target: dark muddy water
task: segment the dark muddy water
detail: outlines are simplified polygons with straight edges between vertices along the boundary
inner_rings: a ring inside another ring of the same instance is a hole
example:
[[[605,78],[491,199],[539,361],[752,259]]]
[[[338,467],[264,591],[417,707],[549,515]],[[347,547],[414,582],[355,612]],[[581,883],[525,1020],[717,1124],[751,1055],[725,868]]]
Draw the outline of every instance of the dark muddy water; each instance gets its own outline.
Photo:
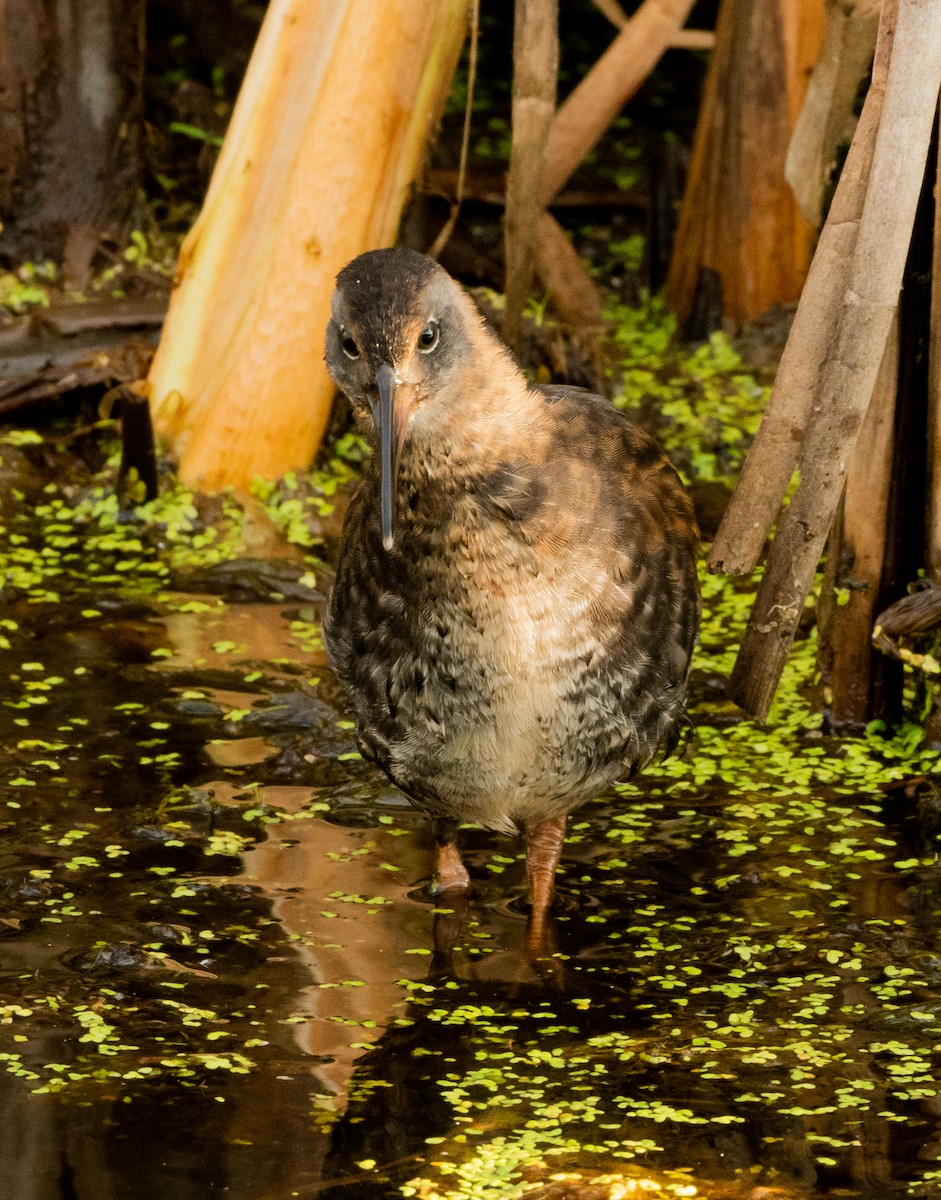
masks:
[[[724,615],[707,626],[697,679],[696,733],[682,754],[576,814],[559,879],[553,960],[527,961],[522,863],[512,840],[471,829],[462,834],[476,889],[466,911],[437,907],[427,892],[431,847],[422,821],[380,775],[361,760],[316,635],[317,599],[236,601],[202,591],[139,598],[118,572],[88,585],[78,572],[7,578],[0,733],[3,742],[0,945],[0,1200],[140,1200],[437,1197],[495,1199],[533,1193],[556,1197],[924,1197],[941,1195],[941,968],[934,762],[909,739],[830,742],[796,700],[769,733],[740,723],[719,696],[714,672],[728,664]],[[25,543],[36,555],[55,533],[30,538],[8,514],[3,546],[9,565]]]

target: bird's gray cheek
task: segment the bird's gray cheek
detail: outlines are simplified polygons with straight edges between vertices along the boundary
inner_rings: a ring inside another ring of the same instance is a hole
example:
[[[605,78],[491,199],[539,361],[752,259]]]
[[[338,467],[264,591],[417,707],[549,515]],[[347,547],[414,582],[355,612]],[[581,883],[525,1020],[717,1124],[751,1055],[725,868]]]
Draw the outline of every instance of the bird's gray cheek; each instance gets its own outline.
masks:
[[[451,423],[441,419],[442,416],[433,405],[426,409],[419,407],[412,413],[406,432],[406,446],[411,454],[423,459],[445,462],[449,459],[451,451]]]

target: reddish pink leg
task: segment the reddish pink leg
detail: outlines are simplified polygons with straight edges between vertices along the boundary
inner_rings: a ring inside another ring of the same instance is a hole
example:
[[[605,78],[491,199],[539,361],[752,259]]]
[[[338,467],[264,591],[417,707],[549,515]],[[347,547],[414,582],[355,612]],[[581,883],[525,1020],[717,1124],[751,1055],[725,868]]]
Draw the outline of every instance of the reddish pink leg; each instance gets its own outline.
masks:
[[[565,837],[567,817],[563,816],[527,826],[523,832],[526,849],[526,871],[531,904],[531,912],[527,933],[527,944],[531,952],[538,954],[545,948],[547,920],[553,893],[555,874],[561,855]]]
[[[460,855],[456,842],[456,822],[437,819],[434,826],[436,844],[434,870],[431,890],[435,895],[452,890],[468,890],[470,886],[470,877]]]

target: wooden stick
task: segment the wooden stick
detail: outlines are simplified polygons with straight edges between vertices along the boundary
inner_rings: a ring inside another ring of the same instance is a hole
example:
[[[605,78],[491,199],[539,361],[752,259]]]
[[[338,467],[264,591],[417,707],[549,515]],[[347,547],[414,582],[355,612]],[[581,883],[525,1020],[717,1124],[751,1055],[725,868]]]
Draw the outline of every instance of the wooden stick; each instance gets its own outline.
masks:
[[[692,30],[680,29],[669,39],[668,48],[681,48],[695,50],[709,50],[715,45],[715,33],[710,30]],[[612,24],[620,30],[626,27],[631,19],[617,0],[594,0],[595,5]]]
[[[767,716],[843,487],[848,461],[871,398],[896,307],[924,173],[941,79],[941,6],[934,0],[900,0],[889,66],[884,108],[877,138],[867,194],[835,342],[821,372],[818,396],[801,455],[801,484],[781,520],[730,682],[730,694],[744,709],[762,719]]]
[[[601,328],[603,324],[603,304],[600,291],[592,280],[560,225],[550,214],[544,212],[539,219],[536,244],[537,270],[556,311],[563,322],[576,328]]]
[[[623,29],[627,24],[630,19],[621,6],[618,0],[594,0],[595,7],[618,29]]]
[[[941,583],[941,138],[939,138],[939,150],[935,168],[935,203],[929,347],[928,410],[928,472],[925,564],[930,578],[936,583]]]
[[[438,260],[444,247],[450,239],[456,226],[462,202],[465,196],[465,183],[476,80],[479,43],[479,0],[469,0],[469,49],[464,120],[458,166],[449,216],[426,253],[431,257]]]
[[[159,490],[155,442],[150,410],[146,396],[138,394],[130,387],[122,387],[121,392],[121,433],[122,451],[119,475],[119,493],[126,489],[128,476],[132,470],[144,489],[144,500],[149,501],[157,497]],[[131,503],[140,503],[140,497],[135,497]]]
[[[873,716],[874,685],[879,666],[872,644],[874,618],[883,605],[883,584],[892,469],[899,362],[899,324],[897,315],[893,322],[871,401],[850,461],[841,515],[833,530],[818,610],[821,651],[820,660],[826,694],[824,703],[835,727],[859,731]],[[839,593],[848,588],[847,602],[840,603]]]
[[[638,89],[666,49],[680,33],[694,0],[646,0],[629,20],[614,0],[603,11],[618,25],[618,12],[624,17],[622,31],[554,115],[544,152],[544,172],[542,178],[542,204],[547,205],[556,197],[584,157],[593,148],[617,113]],[[601,295],[555,220],[544,213],[538,222],[537,270],[557,311],[568,323],[584,326],[601,325]],[[504,333],[514,318],[510,302],[508,257],[507,313]]]
[[[694,0],[644,0],[618,36],[560,107],[553,120],[545,153],[545,171],[542,184],[543,203],[548,204],[565,184],[583,159],[596,144],[612,120],[645,80],[675,35],[685,22]]]
[[[553,199],[552,209],[580,207],[607,207],[631,209],[646,212],[650,203],[650,197],[646,188],[639,185],[618,189],[614,184],[580,189],[566,189]],[[462,184],[463,201],[503,207],[506,200],[506,172],[502,169],[474,169],[466,174]],[[450,201],[457,193],[458,171],[453,168],[434,168],[425,172],[419,184],[419,191],[428,196],[440,196]]]
[[[850,260],[855,249],[883,107],[898,0],[885,0],[871,82],[862,113],[801,297],[761,425],[745,462],[741,479],[714,541],[708,564],[710,571],[748,575],[756,566],[797,464],[798,451],[813,404],[825,358],[832,347]]]
[[[835,163],[838,145],[846,136],[860,84],[870,70],[879,22],[879,9],[869,0],[827,0],[825,29],[823,41],[793,133],[785,165],[785,175],[803,215],[816,228],[823,221],[823,204],[829,176]]]
[[[543,173],[547,140],[555,109],[558,62],[558,0],[516,0],[514,23],[514,59],[512,117],[512,143],[507,185],[507,196],[504,235],[506,276],[503,336],[511,346],[518,347],[521,334],[522,309],[533,278],[536,231],[542,206],[539,186]]]
[[[680,29],[672,36],[668,44],[669,48],[693,50],[710,50],[714,47],[716,39],[714,32],[710,30],[688,29]]]

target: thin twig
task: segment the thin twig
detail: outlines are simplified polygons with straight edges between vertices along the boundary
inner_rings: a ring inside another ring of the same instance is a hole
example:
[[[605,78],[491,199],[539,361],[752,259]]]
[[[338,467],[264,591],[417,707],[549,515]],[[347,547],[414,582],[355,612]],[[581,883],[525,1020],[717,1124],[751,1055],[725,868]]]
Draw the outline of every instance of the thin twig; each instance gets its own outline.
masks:
[[[430,256],[437,259],[452,234],[456,224],[464,194],[465,175],[468,155],[474,91],[476,78],[479,32],[479,0],[472,0],[470,14],[470,36],[467,91],[458,173],[454,199],[451,203],[449,217],[428,252]]]
[[[671,36],[668,43],[669,48],[680,48],[694,50],[710,50],[715,44],[715,34],[712,30],[697,29],[691,30],[681,29]],[[594,0],[595,7],[604,15],[615,28],[622,30],[629,24],[630,18],[617,0]]]
[[[627,14],[621,6],[618,0],[593,0],[596,8],[618,29],[622,29],[627,25],[629,18]]]

